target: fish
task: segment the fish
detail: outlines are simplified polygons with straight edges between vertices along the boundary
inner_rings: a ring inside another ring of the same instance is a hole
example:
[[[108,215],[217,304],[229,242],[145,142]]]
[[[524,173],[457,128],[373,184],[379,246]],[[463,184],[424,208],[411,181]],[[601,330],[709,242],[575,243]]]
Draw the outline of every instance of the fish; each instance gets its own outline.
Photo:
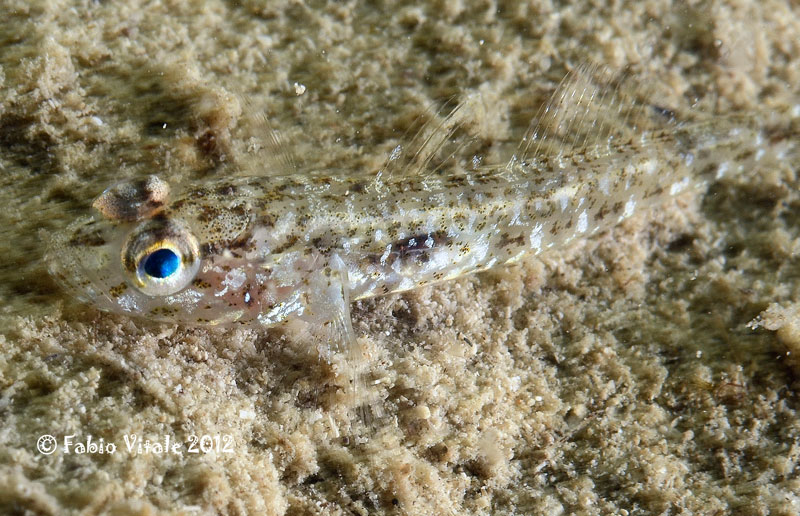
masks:
[[[110,186],[93,202],[94,213],[80,218],[50,239],[45,259],[51,273],[73,296],[101,310],[143,319],[195,326],[237,326],[267,328],[302,321],[312,332],[321,361],[341,360],[344,387],[364,391],[363,361],[351,322],[350,305],[356,300],[411,290],[521,260],[526,256],[562,250],[573,241],[610,229],[631,216],[688,190],[703,191],[713,182],[769,160],[783,160],[798,139],[797,113],[713,115],[694,108],[669,108],[652,100],[648,87],[626,75],[586,63],[570,70],[532,121],[518,148],[504,164],[486,165],[477,155],[458,161],[450,145],[473,111],[468,101],[435,122],[425,124],[407,146],[397,146],[381,170],[331,172],[323,170],[219,177],[192,184],[172,185],[157,174]]]

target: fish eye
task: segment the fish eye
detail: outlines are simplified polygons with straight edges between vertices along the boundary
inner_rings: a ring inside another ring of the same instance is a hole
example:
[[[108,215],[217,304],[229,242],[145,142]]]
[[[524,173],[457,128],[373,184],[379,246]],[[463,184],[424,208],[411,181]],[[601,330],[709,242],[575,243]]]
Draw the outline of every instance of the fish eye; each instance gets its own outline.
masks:
[[[129,236],[122,250],[122,264],[132,284],[143,293],[152,296],[163,296],[175,293],[186,287],[194,278],[200,265],[198,241],[185,226],[177,221],[166,219],[159,219],[145,222],[134,230]]]
[[[176,272],[180,266],[180,257],[173,250],[166,248],[161,248],[151,253],[145,257],[143,264],[145,273],[151,277],[156,278],[165,278],[170,276]]]

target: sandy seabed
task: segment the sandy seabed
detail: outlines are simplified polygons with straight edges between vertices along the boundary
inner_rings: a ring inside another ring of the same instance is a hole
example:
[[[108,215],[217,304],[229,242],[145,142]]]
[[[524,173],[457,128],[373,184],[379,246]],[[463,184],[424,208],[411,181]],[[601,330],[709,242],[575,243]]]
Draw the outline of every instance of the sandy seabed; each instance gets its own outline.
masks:
[[[247,128],[262,112],[308,167],[332,170],[376,170],[428,106],[454,95],[478,92],[488,108],[478,130],[498,164],[568,68],[584,61],[625,68],[652,85],[666,105],[688,106],[694,98],[713,98],[717,113],[777,109],[800,99],[800,6],[791,0],[678,3],[664,1],[574,2],[432,1],[420,6],[402,2],[209,1],[91,2],[2,1],[0,28],[0,228],[0,514],[685,514],[790,515],[800,513],[800,423],[796,390],[800,351],[800,201],[796,159],[761,167],[637,215],[612,231],[510,266],[443,284],[353,304],[354,326],[371,361],[368,367],[389,422],[352,440],[335,426],[338,406],[305,404],[296,394],[329,373],[281,332],[154,325],[96,311],[69,298],[47,274],[43,241],[84,212],[105,186],[155,172],[171,182],[203,181],[232,161],[247,163],[253,143]],[[131,438],[180,444],[178,452],[125,446]],[[60,446],[49,456],[37,450],[37,439],[52,434]],[[78,453],[90,441],[118,447],[114,453]],[[193,436],[212,439],[190,454]]]

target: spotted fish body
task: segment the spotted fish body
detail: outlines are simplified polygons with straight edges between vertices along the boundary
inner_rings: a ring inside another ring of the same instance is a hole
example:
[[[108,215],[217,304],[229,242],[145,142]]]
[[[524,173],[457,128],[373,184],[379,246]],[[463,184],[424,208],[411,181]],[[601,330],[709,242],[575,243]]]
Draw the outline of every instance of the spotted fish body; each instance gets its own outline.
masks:
[[[792,140],[789,130],[766,137],[757,117],[739,117],[721,121],[691,118],[682,121],[675,112],[622,97],[616,85],[593,85],[583,69],[567,77],[539,117],[521,150],[507,165],[406,175],[398,174],[322,173],[226,178],[190,186],[171,194],[165,182],[156,178],[108,191],[95,204],[101,213],[75,222],[51,243],[48,259],[52,273],[77,295],[104,310],[187,324],[236,324],[270,326],[298,317],[315,324],[336,323],[343,333],[351,332],[347,305],[351,300],[407,290],[517,260],[522,256],[562,247],[573,240],[613,226],[641,208],[691,188],[703,188],[709,181],[751,165]],[[181,261],[177,279],[145,277],[142,262],[167,243]]]

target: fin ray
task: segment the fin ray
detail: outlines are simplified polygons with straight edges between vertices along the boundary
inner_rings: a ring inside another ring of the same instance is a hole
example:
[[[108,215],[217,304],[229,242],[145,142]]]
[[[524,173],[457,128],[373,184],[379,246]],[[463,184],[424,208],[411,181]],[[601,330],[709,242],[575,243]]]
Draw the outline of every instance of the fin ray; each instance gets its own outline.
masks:
[[[251,135],[248,146],[250,151],[246,156],[238,160],[237,167],[250,175],[277,176],[293,175],[303,170],[303,164],[291,147],[285,140],[283,133],[273,127],[266,113],[256,110],[250,101],[245,99],[242,103],[250,113],[257,113],[248,119],[248,131]]]
[[[383,183],[392,181],[402,177],[416,177],[423,182],[429,176],[438,172],[459,155],[459,151],[475,139],[471,137],[455,137],[471,120],[476,103],[473,95],[457,102],[453,96],[445,101],[437,111],[430,107],[426,112],[427,121],[414,123],[407,133],[415,131],[415,134],[408,144],[396,146],[375,178],[376,191],[380,191]]]
[[[671,133],[669,127],[678,125],[672,110],[657,105],[650,100],[654,88],[635,82],[628,71],[615,74],[605,67],[591,64],[584,64],[576,67],[565,75],[550,98],[537,112],[508,166],[518,163],[534,163],[544,158],[560,157],[583,153],[590,153],[597,156],[612,154],[632,142],[641,145],[647,145]]]

